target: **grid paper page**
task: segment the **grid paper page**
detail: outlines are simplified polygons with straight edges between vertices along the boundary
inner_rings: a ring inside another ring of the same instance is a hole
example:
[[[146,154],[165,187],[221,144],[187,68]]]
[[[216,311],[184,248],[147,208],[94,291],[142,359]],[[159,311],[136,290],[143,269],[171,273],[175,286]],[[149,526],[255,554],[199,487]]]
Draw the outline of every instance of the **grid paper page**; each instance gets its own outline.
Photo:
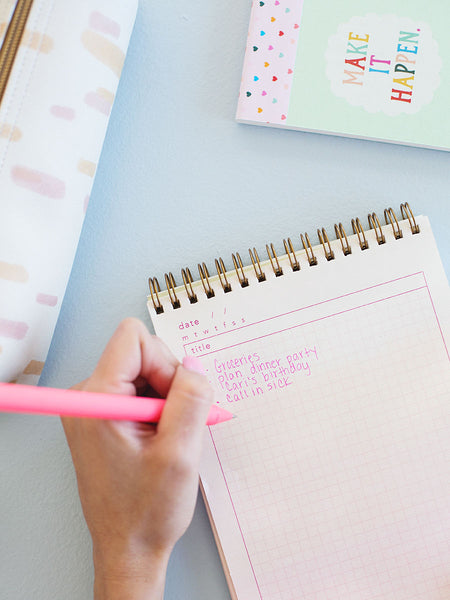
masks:
[[[226,294],[153,317],[156,330],[178,354],[199,355],[216,390],[216,401],[237,415],[237,419],[209,428],[201,472],[203,489],[224,558],[233,596],[243,600],[347,599],[423,600],[447,598],[450,593],[450,427],[449,291],[427,220],[420,218],[421,233],[413,236],[405,230],[403,240],[389,239],[380,247],[369,234],[370,250],[343,257],[336,245],[336,260],[291,272],[283,265],[285,275]]]

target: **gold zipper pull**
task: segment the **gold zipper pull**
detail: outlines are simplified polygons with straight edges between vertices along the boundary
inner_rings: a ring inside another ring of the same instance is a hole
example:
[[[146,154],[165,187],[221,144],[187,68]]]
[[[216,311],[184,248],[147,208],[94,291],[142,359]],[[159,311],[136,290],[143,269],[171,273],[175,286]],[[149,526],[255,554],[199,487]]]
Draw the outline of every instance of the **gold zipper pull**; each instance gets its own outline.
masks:
[[[0,104],[1,104],[6,88],[25,28],[25,26],[34,0],[17,0],[16,5],[5,34],[2,46],[0,50]]]
[[[4,0],[0,2],[0,49],[3,42],[7,28],[17,3],[17,0]]]

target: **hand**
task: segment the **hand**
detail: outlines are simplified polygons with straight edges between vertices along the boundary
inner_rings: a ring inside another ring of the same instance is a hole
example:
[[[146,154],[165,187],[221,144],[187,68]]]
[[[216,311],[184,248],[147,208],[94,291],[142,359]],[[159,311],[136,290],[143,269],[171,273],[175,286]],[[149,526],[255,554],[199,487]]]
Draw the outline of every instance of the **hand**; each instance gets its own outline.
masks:
[[[127,319],[121,323],[108,344],[91,377],[75,387],[83,390],[131,395],[159,394],[167,400],[159,425],[130,422],[67,418],[62,419],[77,476],[79,493],[85,518],[92,537],[95,572],[94,600],[146,600],[163,598],[166,566],[173,546],[187,528],[192,518],[198,489],[198,466],[207,417],[213,398],[212,390],[200,370],[199,360],[189,358],[182,367],[160,339],[151,335],[139,320]]]

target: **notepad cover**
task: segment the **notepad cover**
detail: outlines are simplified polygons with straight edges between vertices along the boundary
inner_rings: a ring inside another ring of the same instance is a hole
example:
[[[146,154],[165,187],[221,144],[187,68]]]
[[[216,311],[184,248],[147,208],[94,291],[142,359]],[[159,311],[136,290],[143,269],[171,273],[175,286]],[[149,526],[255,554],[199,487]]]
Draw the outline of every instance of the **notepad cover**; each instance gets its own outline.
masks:
[[[450,46],[446,26],[450,18],[450,5],[434,0],[426,3],[416,0],[403,5],[376,0],[367,5],[351,0],[331,3],[324,0],[280,0],[272,3],[253,0],[237,112],[237,120],[246,123],[296,129],[450,150],[450,124],[445,115],[450,101]]]

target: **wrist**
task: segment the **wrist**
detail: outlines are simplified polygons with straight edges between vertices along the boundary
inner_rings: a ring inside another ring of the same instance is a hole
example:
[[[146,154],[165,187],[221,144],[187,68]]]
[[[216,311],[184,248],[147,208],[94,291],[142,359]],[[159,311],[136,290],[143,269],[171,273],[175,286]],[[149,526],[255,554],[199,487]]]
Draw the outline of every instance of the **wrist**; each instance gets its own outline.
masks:
[[[130,554],[110,555],[106,556],[94,551],[95,582],[94,587],[94,600],[162,600],[164,595],[165,580],[169,553],[145,555]]]

